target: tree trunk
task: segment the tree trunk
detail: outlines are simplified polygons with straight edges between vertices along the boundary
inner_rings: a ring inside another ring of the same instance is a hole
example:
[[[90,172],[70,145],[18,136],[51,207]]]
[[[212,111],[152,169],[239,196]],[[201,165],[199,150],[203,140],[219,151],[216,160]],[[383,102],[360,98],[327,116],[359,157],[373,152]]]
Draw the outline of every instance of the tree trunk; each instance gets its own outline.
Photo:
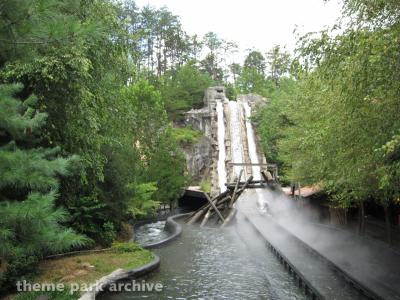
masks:
[[[383,207],[384,209],[385,219],[386,235],[387,241],[389,245],[392,245],[392,235],[391,230],[390,215],[390,211],[388,205],[384,205]]]

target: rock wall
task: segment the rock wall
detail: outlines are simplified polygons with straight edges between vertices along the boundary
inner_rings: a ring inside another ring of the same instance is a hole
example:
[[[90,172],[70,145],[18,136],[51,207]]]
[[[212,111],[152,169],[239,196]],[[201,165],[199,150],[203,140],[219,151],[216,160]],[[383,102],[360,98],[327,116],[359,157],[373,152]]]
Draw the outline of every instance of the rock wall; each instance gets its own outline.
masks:
[[[185,114],[185,126],[191,126],[195,129],[203,132],[204,136],[198,142],[183,149],[187,162],[187,170],[192,176],[194,181],[200,182],[204,178],[216,178],[216,164],[218,159],[217,130],[216,101],[218,99],[225,99],[225,87],[209,87],[206,91],[203,99],[204,107],[200,109],[192,109]]]
[[[184,147],[183,150],[186,159],[187,165],[187,171],[192,175],[192,179],[195,183],[199,183],[203,178],[207,178],[210,174],[210,167],[212,164],[212,146],[211,142],[209,138],[204,135],[198,142],[192,145]]]

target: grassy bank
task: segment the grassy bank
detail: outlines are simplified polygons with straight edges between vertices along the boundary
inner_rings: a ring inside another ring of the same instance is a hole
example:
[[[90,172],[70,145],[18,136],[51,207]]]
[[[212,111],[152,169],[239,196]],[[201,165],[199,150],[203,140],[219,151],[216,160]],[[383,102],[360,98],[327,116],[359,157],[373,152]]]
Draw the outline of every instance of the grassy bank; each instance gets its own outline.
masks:
[[[133,243],[119,243],[114,245],[110,251],[105,252],[79,255],[65,257],[58,259],[46,260],[40,263],[38,275],[30,282],[35,283],[62,283],[67,287],[72,283],[81,285],[93,283],[97,280],[119,268],[127,270],[139,267],[151,262],[154,256],[150,251],[144,249]],[[7,299],[22,300],[34,300],[41,295],[45,295],[48,299],[55,300],[78,299],[80,295],[78,292],[72,294],[67,290],[62,292],[23,292]]]

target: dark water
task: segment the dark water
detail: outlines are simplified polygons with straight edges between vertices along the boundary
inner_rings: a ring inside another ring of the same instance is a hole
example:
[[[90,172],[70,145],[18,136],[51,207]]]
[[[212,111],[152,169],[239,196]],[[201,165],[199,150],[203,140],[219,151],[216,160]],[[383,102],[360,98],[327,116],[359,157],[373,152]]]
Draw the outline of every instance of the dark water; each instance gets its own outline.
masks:
[[[161,265],[160,270],[140,279],[150,283],[161,283],[163,287],[163,292],[136,292],[108,293],[96,298],[109,300],[120,299],[228,299],[232,300],[253,299],[306,299],[302,291],[296,287],[295,283],[272,254],[266,249],[264,244],[254,233],[250,226],[238,217],[238,225],[222,230],[218,229],[202,229],[190,226],[184,226],[182,235],[177,241],[154,251],[161,257]]]

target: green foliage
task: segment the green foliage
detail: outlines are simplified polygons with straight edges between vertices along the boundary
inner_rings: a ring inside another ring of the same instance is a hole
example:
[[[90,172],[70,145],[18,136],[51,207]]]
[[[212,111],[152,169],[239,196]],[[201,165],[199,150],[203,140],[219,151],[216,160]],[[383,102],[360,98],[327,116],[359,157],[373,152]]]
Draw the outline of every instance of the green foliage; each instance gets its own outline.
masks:
[[[90,24],[79,22],[79,18],[73,13],[78,9],[80,5],[79,1],[73,0],[68,2],[53,0],[34,1],[28,0],[22,0],[18,1],[9,1],[2,3],[0,14],[0,36],[1,40],[0,47],[0,66],[10,59],[23,59],[28,60],[31,55],[35,55],[43,49],[51,45],[56,45],[62,43],[67,44],[76,40],[80,34],[84,34],[90,30]]]
[[[297,93],[297,83],[293,79],[287,78],[283,78],[279,87],[276,87],[272,89],[268,96],[268,101],[267,105],[257,110],[253,117],[253,121],[257,124],[257,132],[262,137],[261,142],[267,160],[278,164],[279,168],[281,169],[281,180],[285,179],[282,177],[285,173],[286,166],[279,156],[280,152],[278,148],[278,141],[285,137],[285,129],[293,125],[292,121],[290,119],[290,113],[288,109]]]
[[[133,196],[128,204],[128,210],[133,218],[139,219],[144,217],[153,216],[156,214],[158,208],[160,203],[157,201],[153,200],[157,191],[157,186],[155,182],[150,182],[137,185],[130,185],[128,186],[132,191]]]
[[[266,58],[258,51],[254,50],[249,53],[246,58],[242,69],[238,68],[238,66],[233,66],[236,68],[232,71],[238,72],[240,70],[237,77],[235,75],[235,84],[241,93],[255,93],[267,97],[279,90],[277,88],[281,79],[287,77],[291,62],[291,57],[286,51],[282,51],[279,46],[276,46],[266,53]],[[267,68],[269,75],[265,75]]]
[[[103,224],[103,229],[102,233],[101,240],[103,246],[106,247],[110,246],[116,238],[117,236],[117,234],[113,223],[109,221],[108,221]]]
[[[223,70],[219,65],[219,59],[216,53],[212,52],[211,52],[206,55],[204,59],[200,61],[200,65],[202,72],[206,73],[211,77],[213,81],[218,82],[222,82],[222,81],[224,77]]]
[[[165,8],[159,9],[148,7],[140,9],[133,3],[104,0],[88,1],[32,0],[2,2],[0,12],[0,84],[0,110],[0,210],[1,270],[7,266],[7,272],[1,274],[1,284],[6,285],[34,269],[33,265],[47,254],[76,248],[111,244],[122,223],[128,219],[133,211],[135,216],[153,214],[159,202],[174,202],[188,180],[184,177],[185,161],[178,144],[194,141],[198,134],[191,131],[174,132],[169,122],[182,120],[183,111],[202,105],[203,92],[213,82],[207,74],[199,69],[198,57],[202,50],[202,44],[196,36],[189,36],[183,31],[179,19]],[[216,66],[221,70],[221,52],[214,47]],[[90,242],[74,232],[91,237]],[[20,81],[21,86],[11,85]],[[218,39],[223,45],[228,44]]]
[[[324,31],[317,35],[309,34],[300,39],[298,53],[293,70],[296,81],[283,81],[271,95],[271,103],[257,117],[262,132],[264,145],[270,158],[275,158],[283,167],[289,181],[300,181],[304,184],[321,184],[338,205],[345,208],[370,198],[385,206],[398,201],[399,168],[398,139],[400,124],[398,116],[399,108],[399,50],[398,45],[399,27],[398,18],[393,16],[386,20],[388,10],[394,13],[400,6],[389,1],[345,1],[345,12],[354,17],[348,28],[342,28],[342,34],[334,36],[330,31]]]
[[[210,179],[203,179],[202,181],[201,179],[200,186],[200,190],[204,192],[209,193],[211,192],[211,183]]]
[[[353,18],[354,25],[364,25],[366,24],[371,25],[371,23],[374,25],[381,26],[392,25],[398,23],[400,18],[400,6],[398,0],[344,0],[344,9],[347,17]]]
[[[266,80],[265,75],[261,74],[254,68],[244,68],[241,73],[236,82],[236,84],[240,92],[245,94],[249,93],[253,93],[258,94],[264,96],[268,96],[269,92],[272,87],[272,83]]]
[[[123,90],[124,101],[132,105],[131,111],[141,113],[133,116],[133,124],[135,127],[135,146],[141,158],[141,162],[144,172],[138,183],[148,183],[155,182],[157,185],[157,191],[154,200],[161,202],[168,202],[175,201],[186,181],[184,175],[185,161],[183,156],[172,133],[172,129],[169,123],[162,99],[160,93],[146,81],[141,81],[136,84]],[[149,209],[153,212],[154,205],[150,205]]]
[[[188,180],[184,175],[186,166],[186,162],[184,157],[176,142],[173,138],[171,131],[171,127],[167,127],[167,129],[159,141],[159,145],[155,152],[153,157],[148,166],[148,174],[147,181],[153,181],[157,182],[158,191],[155,196],[156,200],[162,203],[169,203],[171,204],[177,200],[183,191],[182,188],[187,184]]]
[[[119,17],[123,20],[124,27],[128,34],[126,38],[127,50],[137,69],[146,72],[145,78],[149,80],[153,76],[159,78],[165,74],[170,70],[174,70],[177,66],[181,66],[193,59],[197,59],[202,47],[196,36],[189,36],[182,28],[179,17],[173,14],[164,7],[159,9],[149,6],[138,8],[134,2],[124,1],[120,11]]]
[[[143,248],[139,245],[135,243],[113,243],[112,246],[112,250],[118,253],[130,253],[139,251],[143,251]]]
[[[236,100],[238,92],[233,83],[228,83],[226,84],[225,85],[226,90],[225,88],[226,97],[231,100],[233,101]]]
[[[56,176],[68,175],[68,165],[72,158],[66,159],[57,156],[58,149],[45,149],[37,146],[36,135],[45,121],[45,115],[37,112],[34,106],[35,102],[33,97],[29,97],[24,101],[17,100],[14,95],[21,91],[22,87],[18,85],[0,85],[0,110],[9,112],[6,114],[0,114],[0,172],[1,176],[0,195],[0,241],[2,246],[0,252],[0,263],[5,265],[5,271],[2,275],[0,284],[1,288],[7,287],[29,270],[41,258],[47,254],[56,253],[83,246],[88,240],[69,229],[64,227],[60,224],[67,221],[67,213],[61,208],[55,208],[55,200],[57,196],[58,181]]]
[[[267,60],[269,68],[269,74],[270,72],[269,78],[277,85],[278,85],[281,77],[289,72],[291,63],[291,58],[290,54],[286,51],[281,50],[279,45],[277,45],[272,48],[267,54]]]
[[[243,69],[253,69],[256,73],[260,75],[264,75],[265,69],[265,59],[264,57],[259,51],[253,50],[246,56],[244,63]]]
[[[165,103],[167,112],[172,120],[178,121],[183,118],[183,113],[191,109],[192,107],[199,108],[203,106],[203,100],[204,90],[212,84],[211,78],[205,73],[200,72],[193,61],[191,61],[172,72],[164,77],[164,82],[161,88],[162,97]]]
[[[191,127],[187,127],[175,127],[171,129],[171,132],[174,139],[182,146],[190,145],[196,143],[202,135],[202,132],[195,130]]]

